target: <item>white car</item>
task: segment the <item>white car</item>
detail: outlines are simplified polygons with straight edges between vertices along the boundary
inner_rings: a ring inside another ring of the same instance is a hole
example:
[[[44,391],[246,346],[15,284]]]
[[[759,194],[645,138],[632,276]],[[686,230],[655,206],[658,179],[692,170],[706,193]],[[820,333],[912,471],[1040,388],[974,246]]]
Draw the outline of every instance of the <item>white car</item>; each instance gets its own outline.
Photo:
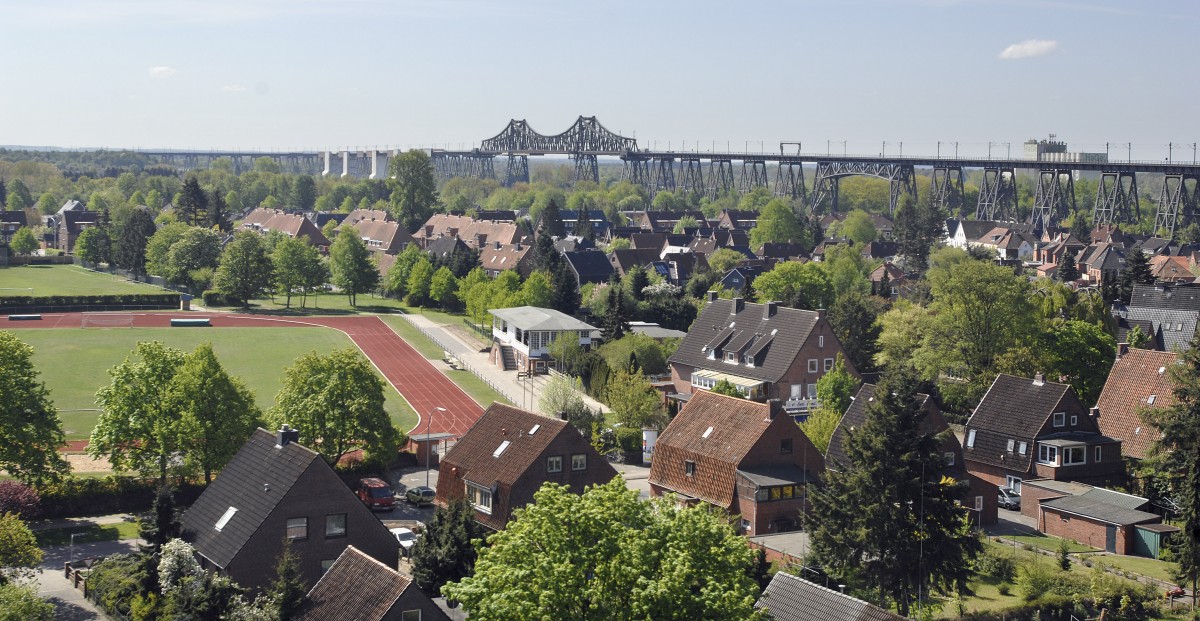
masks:
[[[410,557],[414,546],[418,537],[411,529],[402,527],[389,529],[396,538],[404,556]]]

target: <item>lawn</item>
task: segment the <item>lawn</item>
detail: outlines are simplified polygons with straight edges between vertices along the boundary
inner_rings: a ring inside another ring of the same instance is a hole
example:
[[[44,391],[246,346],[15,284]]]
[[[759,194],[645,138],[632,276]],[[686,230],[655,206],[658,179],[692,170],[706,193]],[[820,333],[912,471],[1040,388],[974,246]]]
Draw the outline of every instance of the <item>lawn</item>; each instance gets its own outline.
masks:
[[[1035,535],[1011,536],[1006,536],[1007,539],[1015,540],[1025,545],[1030,545],[1049,552],[1057,553],[1063,539],[1042,534]],[[1068,549],[1069,553],[1073,554],[1083,552],[1096,552],[1095,548],[1083,545],[1067,539]]]
[[[349,338],[336,330],[314,327],[310,328],[225,328],[210,330],[182,330],[166,328],[47,330],[24,330],[19,333],[20,338],[35,348],[34,362],[51,392],[51,397],[60,413],[68,439],[87,439],[97,418],[94,401],[95,391],[109,383],[108,369],[122,362],[138,341],[159,340],[170,346],[191,352],[202,341],[210,341],[218,357],[228,372],[243,379],[256,395],[256,403],[264,410],[271,406],[280,388],[283,370],[302,354],[312,351],[325,352],[354,345]],[[395,390],[385,382],[386,410],[397,425],[406,430],[416,424],[417,416]]]
[[[0,269],[0,297],[8,296],[95,295],[154,293],[162,293],[163,289],[149,284],[132,282],[121,276],[99,272],[90,271],[74,265],[40,265],[38,266],[20,266]]]
[[[135,522],[121,522],[121,523],[60,528],[38,531],[34,533],[39,547],[58,546],[71,544],[71,535],[76,534],[74,543],[78,544],[102,541],[113,541],[137,538],[139,534],[139,525]]]
[[[1154,578],[1168,582],[1175,582],[1172,572],[1172,565],[1163,561],[1144,557],[1116,555],[1089,555],[1084,557],[1096,564],[1100,564],[1120,570]]]

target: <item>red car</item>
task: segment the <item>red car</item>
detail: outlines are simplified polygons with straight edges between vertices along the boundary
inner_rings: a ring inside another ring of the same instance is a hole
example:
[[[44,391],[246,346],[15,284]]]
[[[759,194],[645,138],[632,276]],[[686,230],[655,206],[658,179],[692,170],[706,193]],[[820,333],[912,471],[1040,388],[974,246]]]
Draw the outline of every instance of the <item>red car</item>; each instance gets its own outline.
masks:
[[[361,480],[356,493],[361,501],[373,510],[391,510],[394,506],[395,500],[391,487],[384,481],[378,478],[366,478]]]
[[[1172,598],[1182,597],[1186,595],[1184,588],[1181,586],[1174,586],[1176,587],[1169,588],[1166,593],[1167,597]]]

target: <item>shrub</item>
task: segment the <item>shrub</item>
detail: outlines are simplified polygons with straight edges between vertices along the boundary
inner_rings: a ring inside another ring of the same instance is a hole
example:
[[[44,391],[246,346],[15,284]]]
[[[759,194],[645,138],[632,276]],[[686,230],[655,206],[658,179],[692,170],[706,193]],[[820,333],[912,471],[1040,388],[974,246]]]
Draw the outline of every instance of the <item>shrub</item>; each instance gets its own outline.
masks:
[[[111,475],[103,478],[68,477],[57,483],[49,483],[37,489],[41,499],[42,518],[71,517],[108,513],[129,512],[135,513],[149,510],[154,500],[157,485],[155,481]],[[186,484],[177,488],[176,499],[181,504],[189,504],[204,490],[202,485]]]
[[[0,481],[0,515],[11,512],[19,515],[21,519],[27,521],[38,516],[40,512],[40,499],[36,491],[21,483],[14,481]]]
[[[975,564],[976,572],[1002,582],[1012,582],[1016,576],[1016,562],[1012,555],[997,551],[989,551],[977,557]]]
[[[243,302],[235,297],[219,291],[210,289],[203,292],[201,296],[203,302],[206,307],[221,307],[242,306]]]
[[[998,593],[1002,596],[1008,596],[1011,591],[1011,586],[1006,582],[998,584],[997,589]]]

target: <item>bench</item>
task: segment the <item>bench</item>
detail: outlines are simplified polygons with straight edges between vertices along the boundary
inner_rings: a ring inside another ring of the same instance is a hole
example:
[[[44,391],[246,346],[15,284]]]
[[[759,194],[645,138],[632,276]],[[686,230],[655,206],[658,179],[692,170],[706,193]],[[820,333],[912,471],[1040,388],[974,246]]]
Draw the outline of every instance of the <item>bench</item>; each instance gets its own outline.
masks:
[[[20,321],[37,320],[41,320],[42,316],[39,314],[19,314],[17,315],[9,315],[8,318],[9,321]]]
[[[211,326],[210,318],[171,318],[170,323],[171,327],[204,327]]]

